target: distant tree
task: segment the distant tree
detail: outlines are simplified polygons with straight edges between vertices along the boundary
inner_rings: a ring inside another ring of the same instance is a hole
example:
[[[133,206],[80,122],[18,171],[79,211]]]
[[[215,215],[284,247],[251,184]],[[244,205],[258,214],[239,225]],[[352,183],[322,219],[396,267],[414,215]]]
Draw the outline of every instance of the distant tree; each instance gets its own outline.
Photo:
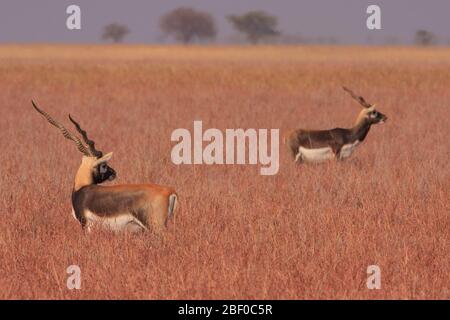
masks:
[[[226,18],[230,21],[236,30],[245,34],[247,38],[251,43],[255,44],[265,37],[279,35],[280,33],[276,28],[278,21],[276,17],[268,14],[262,11],[251,11],[241,15],[231,15]]]
[[[176,40],[186,44],[196,40],[214,39],[217,33],[217,31],[213,17],[208,13],[199,11],[186,7],[182,7],[173,10],[162,16],[160,20],[160,27],[163,32],[169,35],[173,35]]]
[[[415,34],[415,43],[422,46],[426,46],[434,44],[435,40],[436,40],[434,34],[426,30],[417,30]]]
[[[103,40],[107,40],[111,39],[112,41],[116,43],[121,42],[126,35],[130,32],[127,26],[115,23],[113,23],[104,27],[102,38]]]

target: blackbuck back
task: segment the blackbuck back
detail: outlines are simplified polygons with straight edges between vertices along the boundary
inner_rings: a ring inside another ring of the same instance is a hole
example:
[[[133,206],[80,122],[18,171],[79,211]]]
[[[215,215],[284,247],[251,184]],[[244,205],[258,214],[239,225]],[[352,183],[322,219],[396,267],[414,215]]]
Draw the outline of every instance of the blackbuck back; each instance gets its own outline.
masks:
[[[363,107],[357,118],[353,127],[349,128],[336,128],[328,130],[312,130],[298,129],[290,132],[287,137],[286,142],[289,150],[293,158],[296,162],[319,162],[331,159],[344,159],[350,156],[355,149],[366,137],[372,125],[385,122],[387,117],[375,109],[375,105],[370,104],[362,97],[357,95],[347,88],[343,87],[344,90]]]
[[[165,229],[169,217],[173,215],[177,200],[177,195],[172,188],[151,184],[131,185],[99,186],[102,182],[114,180],[116,176],[115,170],[109,166],[108,161],[112,158],[112,153],[104,154],[96,149],[94,141],[89,139],[86,132],[81,128],[80,124],[69,115],[69,119],[74,125],[82,139],[72,133],[41,109],[32,101],[33,107],[51,124],[59,129],[65,138],[73,141],[79,151],[83,154],[80,166],[76,174],[72,194],[72,214],[78,220],[82,227],[89,231],[98,226],[115,231],[123,231],[138,232],[152,229],[159,234]]]

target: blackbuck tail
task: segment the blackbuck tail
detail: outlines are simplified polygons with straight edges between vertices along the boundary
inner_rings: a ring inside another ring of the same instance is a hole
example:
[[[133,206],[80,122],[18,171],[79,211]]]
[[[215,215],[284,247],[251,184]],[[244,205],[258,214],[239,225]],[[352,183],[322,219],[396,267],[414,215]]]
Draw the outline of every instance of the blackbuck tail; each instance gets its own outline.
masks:
[[[173,214],[175,210],[177,202],[177,195],[173,193],[169,197],[168,215],[168,218],[170,218]]]
[[[284,130],[283,133],[282,138],[282,142],[284,145],[288,145],[289,141],[290,141],[292,134],[297,130],[290,129],[288,130]]]

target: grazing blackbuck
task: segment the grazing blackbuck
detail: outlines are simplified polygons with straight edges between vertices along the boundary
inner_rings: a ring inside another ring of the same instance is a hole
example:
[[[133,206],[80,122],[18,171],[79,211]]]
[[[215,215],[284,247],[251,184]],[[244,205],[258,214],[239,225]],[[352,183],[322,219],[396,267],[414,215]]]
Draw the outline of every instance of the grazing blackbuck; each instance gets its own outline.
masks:
[[[319,162],[331,159],[335,159],[340,160],[349,157],[355,149],[365,138],[373,124],[383,123],[387,120],[386,116],[375,109],[375,105],[368,103],[364,98],[353,93],[350,89],[343,87],[344,90],[350,94],[352,98],[359,102],[364,108],[359,114],[353,127],[348,129],[338,128],[327,130],[308,130],[300,129],[292,131],[287,137],[286,143],[292,155],[296,162]]]
[[[70,120],[83,139],[84,144],[80,138],[70,132],[63,126],[42,110],[32,101],[33,107],[46,118],[48,122],[59,129],[65,138],[72,140],[83,155],[81,164],[76,174],[72,194],[72,215],[80,222],[81,226],[89,231],[96,225],[115,231],[124,231],[137,232],[152,229],[159,234],[166,226],[168,218],[173,214],[176,205],[177,197],[174,189],[153,184],[104,186],[99,186],[102,182],[116,179],[116,171],[106,163],[111,159],[112,153],[104,154],[95,148],[95,143],[88,138],[87,134],[75,120],[69,115]]]

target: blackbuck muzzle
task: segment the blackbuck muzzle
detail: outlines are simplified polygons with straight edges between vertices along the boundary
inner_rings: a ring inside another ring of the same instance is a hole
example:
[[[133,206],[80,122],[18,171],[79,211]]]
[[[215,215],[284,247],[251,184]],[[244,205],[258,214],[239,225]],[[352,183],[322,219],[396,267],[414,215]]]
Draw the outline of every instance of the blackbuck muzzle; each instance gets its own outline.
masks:
[[[286,143],[295,162],[320,162],[332,159],[340,160],[349,157],[358,145],[362,143],[366,137],[372,125],[379,123],[383,123],[388,119],[385,115],[375,109],[375,104],[370,104],[361,96],[356,95],[353,91],[345,87],[342,88],[363,107],[357,118],[353,127],[349,128],[337,128],[326,130],[314,130],[298,129],[290,132],[287,137]]]
[[[173,215],[176,206],[177,198],[175,191],[171,188],[154,184],[118,185],[112,186],[100,186],[102,182],[115,180],[117,173],[108,163],[112,157],[112,152],[104,154],[95,147],[95,142],[88,137],[87,133],[73,117],[69,115],[69,119],[73,124],[80,135],[81,139],[67,129],[60,123],[56,121],[47,113],[41,109],[32,101],[33,106],[49,123],[58,128],[65,138],[74,142],[78,150],[83,154],[81,164],[76,174],[72,192],[72,214],[78,220],[82,227],[90,231],[97,226],[115,231],[123,231],[138,232],[152,229],[158,233],[162,232],[166,227],[169,217]]]

